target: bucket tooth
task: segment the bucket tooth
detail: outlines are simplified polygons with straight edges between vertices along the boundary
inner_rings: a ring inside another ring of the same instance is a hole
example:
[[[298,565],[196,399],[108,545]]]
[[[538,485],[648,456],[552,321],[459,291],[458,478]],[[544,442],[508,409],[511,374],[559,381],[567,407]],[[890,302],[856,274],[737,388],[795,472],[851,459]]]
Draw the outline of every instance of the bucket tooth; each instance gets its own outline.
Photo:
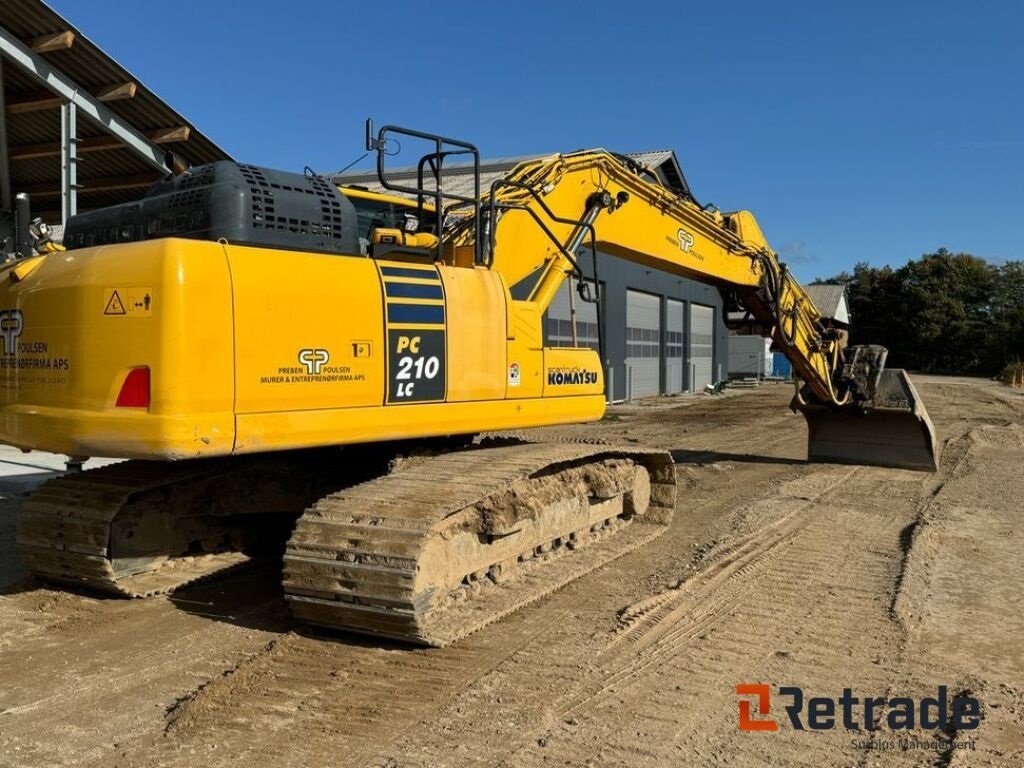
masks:
[[[876,387],[873,407],[866,411],[854,409],[836,410],[819,404],[799,403],[795,407],[802,412],[808,424],[808,460],[813,461],[871,465],[926,471],[937,471],[938,454],[935,430],[924,405],[905,371],[901,369],[888,369],[883,371]]]

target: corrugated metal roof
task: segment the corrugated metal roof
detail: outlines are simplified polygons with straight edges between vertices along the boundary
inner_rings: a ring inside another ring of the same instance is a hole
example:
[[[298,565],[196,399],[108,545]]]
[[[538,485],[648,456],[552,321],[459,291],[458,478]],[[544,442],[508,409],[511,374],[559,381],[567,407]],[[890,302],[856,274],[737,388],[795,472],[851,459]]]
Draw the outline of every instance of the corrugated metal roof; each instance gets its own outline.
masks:
[[[823,317],[843,323],[849,324],[849,316],[846,295],[846,285],[824,284],[811,284],[804,287],[808,294]]]
[[[808,295],[823,318],[849,326],[850,319],[845,285],[819,284],[809,284],[804,287]],[[744,310],[727,313],[730,322],[739,323],[747,318],[748,313]],[[758,325],[755,321],[751,325]]]
[[[42,54],[48,64],[88,91],[123,82],[136,82],[137,90],[133,98],[104,102],[106,107],[140,132],[182,126],[190,128],[189,140],[158,145],[194,165],[230,158],[228,154],[155,94],[66,20],[40,0],[4,0],[0,5],[0,25],[24,42],[40,36],[71,30],[76,35],[70,48]],[[128,183],[132,177],[156,175],[149,166],[130,150],[123,147],[79,154],[79,209],[83,210],[138,198],[140,186],[114,190],[89,190],[89,180],[117,178]],[[60,186],[60,159],[58,155],[41,158],[11,160],[12,189],[16,193],[32,187],[40,199],[33,209],[46,212],[59,209],[59,195],[38,195],[44,186],[57,191]],[[46,111],[7,113],[8,141],[11,152],[20,146],[60,142],[60,111],[52,109]],[[43,90],[42,85],[12,62],[5,60],[3,85],[8,103]],[[79,137],[100,136],[106,134],[102,128],[93,124],[79,112]]]
[[[688,191],[674,152],[670,150],[657,150],[625,154],[652,169],[664,185],[678,191],[683,190]],[[480,160],[480,184],[482,193],[487,192],[492,182],[506,174],[521,163],[552,156],[556,153],[506,157]],[[473,192],[473,162],[459,162],[448,163],[444,169],[444,191],[463,196],[471,196]],[[363,186],[374,191],[387,191],[379,182],[376,169],[347,171],[335,174],[331,177],[336,184]],[[386,178],[390,181],[415,187],[417,172],[416,166],[385,168]],[[428,175],[425,186],[431,188]]]

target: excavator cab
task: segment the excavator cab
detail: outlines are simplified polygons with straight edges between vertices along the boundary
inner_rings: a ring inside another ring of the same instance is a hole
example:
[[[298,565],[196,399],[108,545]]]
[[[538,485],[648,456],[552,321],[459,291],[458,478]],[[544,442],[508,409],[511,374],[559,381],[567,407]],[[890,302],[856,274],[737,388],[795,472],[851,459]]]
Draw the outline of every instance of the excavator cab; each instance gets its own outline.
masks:
[[[387,246],[396,244],[424,249],[436,248],[436,238],[432,236],[435,225],[434,208],[428,204],[420,208],[415,201],[406,198],[372,192],[364,187],[346,185],[338,187],[342,194],[352,203],[356,213],[360,251],[362,255],[372,255],[373,247],[379,245]]]

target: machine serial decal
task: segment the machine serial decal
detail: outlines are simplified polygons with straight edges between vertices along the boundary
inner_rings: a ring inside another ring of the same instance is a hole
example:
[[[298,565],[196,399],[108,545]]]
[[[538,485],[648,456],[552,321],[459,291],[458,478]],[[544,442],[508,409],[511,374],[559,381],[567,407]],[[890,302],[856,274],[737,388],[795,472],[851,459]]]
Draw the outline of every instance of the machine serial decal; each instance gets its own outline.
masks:
[[[444,287],[437,269],[432,265],[381,265],[380,270],[386,307],[387,365],[387,404],[444,401],[446,393],[446,312]]]
[[[392,346],[389,358],[397,363],[390,375],[391,383],[390,396],[391,402],[428,401],[443,399],[444,393],[444,373],[442,369],[442,362],[444,351],[444,333],[440,331],[423,331],[414,335],[392,331],[388,333]]]

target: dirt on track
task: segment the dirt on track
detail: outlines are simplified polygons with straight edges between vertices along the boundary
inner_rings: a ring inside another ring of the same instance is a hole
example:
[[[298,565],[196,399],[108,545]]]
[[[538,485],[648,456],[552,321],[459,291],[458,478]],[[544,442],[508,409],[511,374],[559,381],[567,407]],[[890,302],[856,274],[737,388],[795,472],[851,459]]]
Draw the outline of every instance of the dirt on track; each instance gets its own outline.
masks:
[[[13,544],[14,499],[0,508],[0,766],[363,766],[1018,765],[1024,762],[1024,531],[1024,396],[989,381],[916,377],[918,388],[946,445],[939,474],[806,463],[803,420],[784,409],[791,390],[770,385],[720,398],[688,397],[617,409],[601,424],[530,432],[531,439],[594,438],[672,449],[681,491],[673,523],[663,537],[445,650],[418,650],[302,629],[289,619],[275,566],[249,570],[148,602],[107,599],[50,590],[18,573]],[[912,732],[916,749],[889,749],[887,731],[737,731],[737,683],[801,686],[810,695],[911,696],[934,695],[938,685],[980,699],[983,718],[977,731]]]

